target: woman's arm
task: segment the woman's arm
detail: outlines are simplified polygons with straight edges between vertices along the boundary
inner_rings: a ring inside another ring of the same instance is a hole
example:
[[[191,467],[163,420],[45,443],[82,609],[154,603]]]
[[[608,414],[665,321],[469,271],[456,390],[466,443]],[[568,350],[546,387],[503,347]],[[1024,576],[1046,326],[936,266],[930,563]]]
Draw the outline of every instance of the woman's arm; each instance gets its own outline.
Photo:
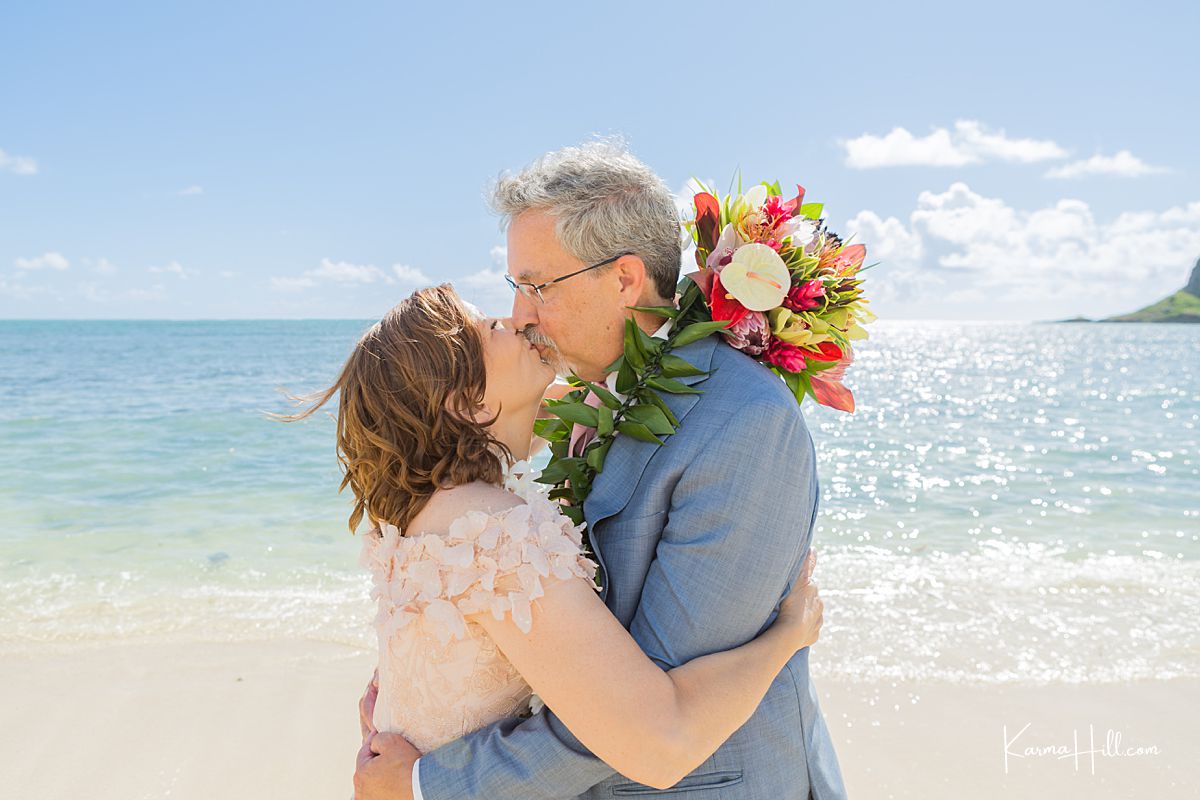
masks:
[[[485,612],[469,617],[481,624],[533,689],[590,751],[628,778],[655,788],[668,788],[695,769],[751,717],[781,669],[797,651],[817,640],[823,609],[814,585],[807,581],[814,561],[811,557],[791,594],[785,599],[776,622],[756,639],[734,649],[699,657],[665,673],[641,649],[600,600],[593,587],[583,580],[544,580],[545,594],[534,605],[534,620],[529,634],[522,633],[508,616],[501,622]]]

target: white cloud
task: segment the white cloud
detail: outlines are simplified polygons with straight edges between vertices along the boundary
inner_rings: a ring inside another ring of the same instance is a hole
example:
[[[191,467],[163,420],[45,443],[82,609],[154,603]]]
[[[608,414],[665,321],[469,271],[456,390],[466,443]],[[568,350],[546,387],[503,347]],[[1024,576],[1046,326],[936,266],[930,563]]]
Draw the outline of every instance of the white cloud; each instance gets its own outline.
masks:
[[[188,279],[193,273],[176,261],[172,261],[164,266],[150,266],[147,271],[151,273],[160,274],[173,274],[182,279]]]
[[[846,166],[858,169],[865,169],[894,166],[962,166],[993,161],[1028,163],[1066,157],[1068,152],[1053,141],[1028,138],[1011,138],[1002,130],[990,132],[980,122],[972,120],[957,120],[953,130],[938,127],[926,136],[915,136],[903,127],[897,127],[883,136],[868,134],[839,142],[846,150]]]
[[[1051,206],[1032,210],[1015,209],[1001,199],[982,196],[960,181],[943,192],[922,191],[907,222],[864,209],[847,223],[844,231],[868,246],[868,261],[882,261],[878,270],[865,273],[871,293],[890,301],[926,304],[959,300],[984,308],[1009,301],[1012,307],[1046,300],[1048,308],[1134,310],[1151,286],[1157,298],[1184,284],[1188,270],[1200,252],[1200,201],[1159,211],[1127,212],[1107,223],[1096,220],[1088,204],[1078,199],[1061,199]]]
[[[69,261],[60,253],[51,251],[33,258],[16,258],[14,264],[17,269],[30,271],[46,269],[50,270],[63,271],[69,269]]]
[[[1076,161],[1051,169],[1044,176],[1048,178],[1069,179],[1095,175],[1105,175],[1123,177],[1139,177],[1145,175],[1167,173],[1168,169],[1147,164],[1127,150],[1122,150],[1111,156],[1095,155],[1087,159]]]
[[[391,267],[397,280],[401,283],[416,287],[429,285],[433,282],[422,272],[418,269],[407,265],[399,264],[395,264]]]
[[[873,211],[864,210],[848,222],[846,227],[847,235],[853,233],[855,242],[869,243],[871,261],[898,262],[909,264],[919,263],[923,255],[923,249],[921,239],[917,234],[906,229],[901,221],[894,217],[882,219]]]
[[[16,156],[7,154],[4,150],[0,149],[0,171],[8,171],[18,175],[32,175],[37,173],[38,169],[37,163],[33,158],[25,156]]]
[[[197,185],[193,185],[180,190],[177,194],[181,196],[190,196],[203,194],[203,187]]]
[[[105,258],[93,259],[89,257],[83,257],[81,260],[82,265],[99,274],[106,275],[110,275],[114,274],[118,271],[116,265]]]
[[[324,284],[334,284],[346,286],[365,285],[379,283],[394,285],[398,283],[415,286],[433,283],[429,277],[417,268],[401,264],[393,264],[389,273],[373,265],[362,265],[323,258],[318,267],[303,272],[300,276],[290,277],[271,277],[271,289],[284,292],[294,292]]]
[[[453,284],[460,295],[477,306],[487,314],[494,316],[508,316],[512,312],[513,293],[504,278],[507,273],[507,248],[501,244],[492,247],[489,253],[492,262],[492,266],[453,280]]]
[[[366,284],[378,281],[387,281],[388,277],[384,272],[374,265],[358,265],[342,261],[335,262],[329,259],[322,259],[320,266],[313,270],[305,271],[305,275],[316,280],[345,284]]]

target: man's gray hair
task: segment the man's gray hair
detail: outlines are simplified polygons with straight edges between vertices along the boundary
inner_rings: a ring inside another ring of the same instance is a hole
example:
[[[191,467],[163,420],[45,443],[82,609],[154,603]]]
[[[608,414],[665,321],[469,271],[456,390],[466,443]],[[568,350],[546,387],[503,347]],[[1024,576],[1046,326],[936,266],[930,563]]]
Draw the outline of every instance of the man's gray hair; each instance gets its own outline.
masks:
[[[502,215],[505,225],[528,210],[541,210],[556,218],[555,231],[559,244],[573,256],[587,263],[598,262],[626,251],[640,255],[660,298],[673,299],[679,278],[681,255],[681,232],[679,215],[673,195],[662,180],[615,139],[600,139],[548,153],[517,174],[502,174],[494,187],[490,200],[493,210]]]

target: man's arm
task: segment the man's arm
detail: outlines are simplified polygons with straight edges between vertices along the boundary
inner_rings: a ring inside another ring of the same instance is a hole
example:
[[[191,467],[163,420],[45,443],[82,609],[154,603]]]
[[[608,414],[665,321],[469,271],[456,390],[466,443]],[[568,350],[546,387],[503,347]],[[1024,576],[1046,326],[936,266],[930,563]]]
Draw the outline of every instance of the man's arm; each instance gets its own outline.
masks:
[[[816,507],[815,458],[811,439],[797,409],[763,400],[743,407],[728,418],[721,437],[688,465],[673,492],[667,523],[645,582],[640,605],[630,630],[640,647],[664,669],[678,666],[694,657],[743,644],[764,629],[808,550]],[[504,719],[420,757],[420,788],[425,800],[446,800],[463,796],[513,800],[560,800],[576,796],[613,775],[615,771],[587,750],[547,707],[529,719]]]

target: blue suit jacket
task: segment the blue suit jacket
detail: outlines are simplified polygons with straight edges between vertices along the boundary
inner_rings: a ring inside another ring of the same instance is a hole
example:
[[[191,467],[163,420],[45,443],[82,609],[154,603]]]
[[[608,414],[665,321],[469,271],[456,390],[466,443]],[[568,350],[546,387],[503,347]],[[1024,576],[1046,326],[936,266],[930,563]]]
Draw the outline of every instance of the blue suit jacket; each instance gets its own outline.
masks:
[[[681,379],[704,394],[665,396],[681,427],[660,446],[618,436],[584,506],[589,538],[604,572],[603,600],[648,655],[665,670],[697,657],[741,645],[759,634],[776,616],[779,601],[790,591],[809,548],[820,497],[814,447],[799,406],[779,377],[713,336],[678,349],[676,353],[712,375]],[[422,756],[419,776],[424,800],[563,800],[567,798],[666,797],[835,800],[846,797],[839,766],[810,678],[807,648],[797,653],[775,680],[754,715],[704,763],[670,790],[658,790],[627,780],[586,749],[548,707],[528,719],[504,719]]]

